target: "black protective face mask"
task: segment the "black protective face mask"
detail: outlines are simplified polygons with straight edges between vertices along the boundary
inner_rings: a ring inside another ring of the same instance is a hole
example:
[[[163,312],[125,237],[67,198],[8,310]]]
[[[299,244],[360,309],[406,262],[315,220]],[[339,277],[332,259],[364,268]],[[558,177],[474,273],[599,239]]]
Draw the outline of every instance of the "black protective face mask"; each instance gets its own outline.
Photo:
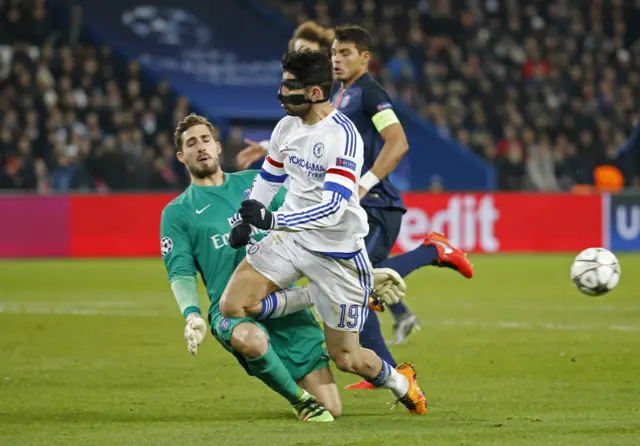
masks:
[[[293,94],[283,95],[281,92],[283,86],[284,86],[291,90],[295,90],[304,88],[311,85],[305,85],[302,81],[295,79],[291,79],[289,80],[282,80],[281,87],[278,91],[278,98],[281,104],[285,105],[285,104],[297,106],[307,104],[313,104],[327,102],[330,98],[326,98],[315,101],[306,98],[304,94]]]

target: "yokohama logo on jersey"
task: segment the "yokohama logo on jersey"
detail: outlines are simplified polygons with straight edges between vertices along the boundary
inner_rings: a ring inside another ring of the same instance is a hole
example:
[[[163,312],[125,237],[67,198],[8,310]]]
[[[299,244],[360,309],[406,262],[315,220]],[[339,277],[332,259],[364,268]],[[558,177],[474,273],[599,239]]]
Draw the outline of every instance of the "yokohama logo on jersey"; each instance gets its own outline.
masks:
[[[455,246],[467,252],[574,252],[582,250],[586,246],[601,246],[603,242],[602,198],[596,195],[544,194],[533,193],[527,194],[444,194],[408,193],[403,196],[408,209],[404,217],[402,229],[394,248],[396,254],[412,249],[422,242],[428,232],[433,231],[444,233]]]

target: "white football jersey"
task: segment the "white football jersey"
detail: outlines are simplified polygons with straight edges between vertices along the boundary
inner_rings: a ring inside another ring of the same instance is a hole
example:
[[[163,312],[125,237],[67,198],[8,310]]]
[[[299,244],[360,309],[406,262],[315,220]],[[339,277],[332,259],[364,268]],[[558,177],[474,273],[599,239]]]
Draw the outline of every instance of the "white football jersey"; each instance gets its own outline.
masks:
[[[268,205],[275,192],[274,185],[280,186],[286,181],[288,186],[285,201],[281,209],[274,213],[275,224],[274,230],[297,232],[295,241],[309,250],[339,257],[345,257],[364,248],[364,238],[368,232],[367,215],[359,203],[358,187],[363,161],[363,141],[354,124],[344,115],[335,110],[317,124],[305,125],[300,118],[288,116],[282,119],[273,131],[269,151],[250,197]]]

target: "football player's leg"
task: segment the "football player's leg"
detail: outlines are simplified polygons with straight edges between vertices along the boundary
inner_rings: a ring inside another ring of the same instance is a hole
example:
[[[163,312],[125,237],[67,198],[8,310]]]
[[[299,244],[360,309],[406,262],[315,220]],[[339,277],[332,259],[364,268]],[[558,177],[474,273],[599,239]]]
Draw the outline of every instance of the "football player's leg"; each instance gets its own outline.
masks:
[[[368,208],[367,212],[370,231],[365,240],[368,255],[372,264],[376,268],[399,268],[397,271],[401,277],[405,277],[405,265],[401,262],[394,262],[389,267],[387,261],[400,230],[402,219],[402,212],[398,210],[391,210]],[[407,306],[403,302],[390,306],[393,316],[397,317],[409,311]]]
[[[340,416],[342,410],[340,398],[335,380],[329,367],[329,356],[324,346],[325,338],[324,333],[310,310],[306,309],[280,318],[266,320],[262,323],[268,327],[274,349],[281,358],[283,363],[300,386],[315,397],[334,417]]]
[[[360,345],[364,348],[372,350],[381,358],[394,367],[398,364],[397,363],[387,346],[383,337],[380,324],[377,313],[374,311],[368,311],[360,336]]]
[[[335,417],[341,414],[341,404],[337,389],[329,368],[329,359],[327,351],[324,346],[325,338],[322,330],[311,311],[307,309],[273,319],[267,319],[260,322],[268,331],[273,348],[295,381],[304,389],[316,398],[317,402]],[[297,416],[300,408],[295,408]],[[317,404],[314,409],[318,410]]]
[[[228,350],[232,351],[249,374],[259,379],[266,385],[289,401],[292,405],[298,418],[307,421],[332,421],[333,417],[307,392],[298,385],[272,346],[265,328],[258,323],[249,319],[229,318],[217,317],[212,320],[212,331],[214,335]]]
[[[337,385],[334,377],[327,363],[327,366],[305,375],[302,379],[298,381],[298,385],[308,392],[316,397],[317,401],[323,405],[335,418],[341,416],[342,412],[342,404]]]
[[[398,210],[389,210],[368,208],[367,212],[370,231],[365,240],[368,254],[372,264],[377,268],[381,267],[400,268],[399,274],[403,276],[402,272],[403,264],[394,264],[388,265],[388,257],[400,231],[403,213]],[[389,306],[394,318],[394,330],[393,343],[400,343],[415,329],[420,329],[419,321],[404,302]],[[388,350],[379,326],[377,315],[370,314],[361,334],[361,344],[366,348],[374,350],[383,358],[385,354],[384,350]],[[372,308],[382,307],[382,302],[372,302]]]
[[[247,256],[236,268],[223,293],[220,303],[220,309],[223,316],[228,317],[241,318],[249,316],[249,310],[256,307],[266,297],[296,281],[299,277],[296,270],[288,259],[284,245],[278,242],[276,234],[271,233],[257,244],[247,247]]]
[[[316,310],[323,320],[327,347],[329,355],[341,371],[358,375],[366,380],[374,387],[387,388],[414,413],[422,413],[426,412],[426,401],[418,386],[414,376],[407,376],[399,371],[406,365],[394,367],[379,357],[374,351],[364,348],[360,344],[360,333],[369,311],[368,302],[372,286],[371,265],[364,251],[347,261],[333,259],[307,254],[308,260],[303,261],[304,274],[310,279],[309,291]]]
[[[271,318],[277,318],[309,308],[313,305],[306,286],[298,286],[277,291],[269,295],[253,307],[248,309],[248,314],[258,320],[263,320]]]
[[[392,257],[378,263],[374,263],[375,268],[390,268],[395,270],[400,276],[405,277],[415,270],[425,266],[433,266],[450,268],[458,272],[465,278],[471,278],[474,273],[473,268],[465,253],[454,247],[442,234],[436,233],[430,233],[419,247],[400,255]]]
[[[381,359],[371,350],[360,347],[357,332],[348,332],[332,328],[325,324],[325,333],[328,351],[331,357],[341,371],[358,375],[368,381],[372,386],[387,389],[413,414],[426,414],[426,400],[417,382],[415,370],[410,364],[404,363],[394,367]]]

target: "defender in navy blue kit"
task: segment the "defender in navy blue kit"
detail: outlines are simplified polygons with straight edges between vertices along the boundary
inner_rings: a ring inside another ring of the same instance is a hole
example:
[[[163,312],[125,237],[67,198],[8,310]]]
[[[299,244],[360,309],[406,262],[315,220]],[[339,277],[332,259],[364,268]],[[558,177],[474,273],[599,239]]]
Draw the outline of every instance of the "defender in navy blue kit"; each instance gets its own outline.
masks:
[[[335,91],[331,100],[333,106],[348,117],[356,126],[364,142],[364,163],[359,186],[360,203],[368,214],[369,232],[365,240],[370,260],[375,268],[392,268],[404,277],[416,269],[430,265],[452,268],[468,278],[472,277],[474,271],[465,254],[455,248],[440,234],[430,233],[420,247],[403,255],[388,258],[400,230],[403,215],[406,211],[399,191],[391,182],[388,175],[394,170],[408,150],[406,135],[394,111],[392,103],[387,93],[375,80],[368,71],[372,45],[370,33],[362,27],[346,26],[336,28],[332,51],[334,79],[340,82],[340,88]],[[363,347],[374,350],[391,365],[396,363],[385,344],[375,312],[370,312],[361,334],[360,341]],[[393,343],[401,343],[415,327],[419,329],[419,322],[404,303],[390,306],[395,318]],[[366,380],[352,385],[347,388],[372,388]],[[370,305],[379,312],[383,310],[382,303],[374,301]]]

